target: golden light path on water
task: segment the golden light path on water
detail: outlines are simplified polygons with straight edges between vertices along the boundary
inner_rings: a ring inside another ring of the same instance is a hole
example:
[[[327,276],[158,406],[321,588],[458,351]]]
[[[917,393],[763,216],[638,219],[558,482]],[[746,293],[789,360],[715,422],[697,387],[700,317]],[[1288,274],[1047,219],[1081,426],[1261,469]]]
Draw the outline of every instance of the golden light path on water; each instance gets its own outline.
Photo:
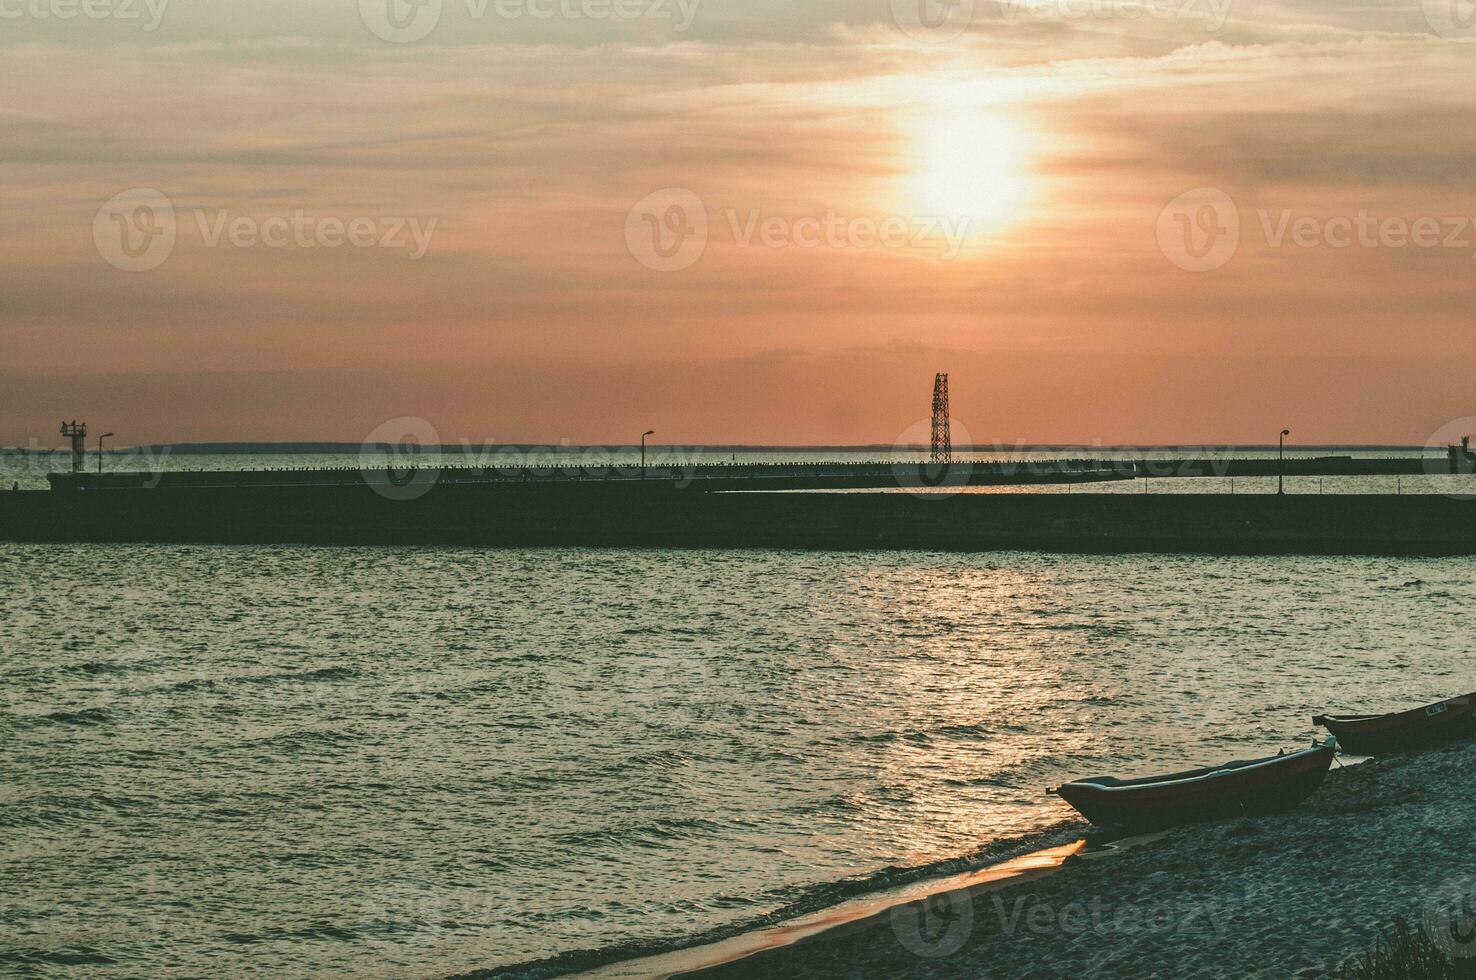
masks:
[[[908,787],[905,820],[895,820],[895,801],[878,801],[878,827],[900,855],[917,864],[941,858],[937,841],[1003,837],[1019,829],[1017,807],[1035,802],[1027,789],[1002,806],[997,789],[1005,773],[1033,770],[1052,759],[1081,752],[1092,737],[1088,728],[1036,731],[1030,720],[1076,696],[1059,651],[1025,644],[1007,649],[959,642],[980,619],[1008,622],[1030,614],[1023,597],[1045,594],[1051,583],[1024,569],[996,569],[989,573],[924,568],[905,575],[905,589],[896,592],[877,581],[871,604],[878,615],[896,616],[905,638],[921,646],[877,665],[879,681],[898,705],[929,704],[940,716],[936,731],[953,739],[917,732],[888,743],[882,764],[889,784]],[[1001,748],[982,756],[974,739],[985,739]]]

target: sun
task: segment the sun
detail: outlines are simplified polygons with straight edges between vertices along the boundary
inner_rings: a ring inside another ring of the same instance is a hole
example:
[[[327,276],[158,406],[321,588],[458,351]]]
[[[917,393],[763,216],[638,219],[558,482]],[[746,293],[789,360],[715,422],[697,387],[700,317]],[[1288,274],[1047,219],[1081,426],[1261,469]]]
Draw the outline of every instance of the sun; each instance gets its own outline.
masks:
[[[910,179],[913,200],[931,216],[968,222],[970,235],[997,231],[1021,216],[1029,194],[1029,148],[1024,131],[1017,121],[1006,115],[983,110],[930,116],[918,124],[913,140],[915,164]]]

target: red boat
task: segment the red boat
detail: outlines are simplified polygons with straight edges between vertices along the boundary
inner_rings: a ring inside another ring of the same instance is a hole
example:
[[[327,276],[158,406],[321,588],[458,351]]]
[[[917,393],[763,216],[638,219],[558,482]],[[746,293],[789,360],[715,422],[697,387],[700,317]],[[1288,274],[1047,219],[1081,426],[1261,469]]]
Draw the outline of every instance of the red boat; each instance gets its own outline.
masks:
[[[1338,740],[1329,737],[1325,743],[1299,752],[1246,761],[1234,761],[1215,767],[1129,780],[1105,777],[1076,780],[1052,791],[1100,828],[1151,830],[1207,818],[1279,811],[1298,805],[1321,785],[1338,751]]]
[[[1373,755],[1416,748],[1443,740],[1476,734],[1476,694],[1470,694],[1412,710],[1382,715],[1321,715],[1314,718],[1313,723],[1329,730],[1347,752],[1362,755]]]

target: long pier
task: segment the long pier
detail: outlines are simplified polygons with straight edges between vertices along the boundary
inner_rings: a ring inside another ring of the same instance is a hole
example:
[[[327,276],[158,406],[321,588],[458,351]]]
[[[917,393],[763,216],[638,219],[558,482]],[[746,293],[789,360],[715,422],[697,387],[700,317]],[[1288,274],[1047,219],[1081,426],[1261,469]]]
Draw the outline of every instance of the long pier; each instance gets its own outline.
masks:
[[[1097,458],[973,460],[960,458],[949,464],[934,464],[909,458],[875,462],[685,463],[655,462],[646,467],[584,462],[576,455],[566,464],[531,466],[518,464],[483,466],[445,465],[410,454],[389,467],[190,471],[186,470],[56,473],[47,476],[54,490],[348,486],[389,482],[514,486],[553,486],[569,484],[641,482],[712,491],[757,490],[879,489],[936,486],[1001,486],[1183,477],[1348,476],[1418,476],[1447,472],[1445,459],[1436,456],[1391,458],[1341,456],[1277,458],[1196,457],[1116,459]]]
[[[409,456],[399,464],[380,468],[351,467],[239,471],[227,470],[48,474],[52,490],[182,489],[384,485],[425,483],[484,486],[501,488],[642,483],[703,491],[857,489],[926,486],[983,486],[1045,484],[1133,479],[1133,470],[1089,460],[1056,460],[1026,464],[1010,462],[959,462],[938,465],[917,461],[842,463],[831,462],[686,464],[654,463],[648,467],[583,464],[576,459],[565,465],[520,466],[442,466]]]

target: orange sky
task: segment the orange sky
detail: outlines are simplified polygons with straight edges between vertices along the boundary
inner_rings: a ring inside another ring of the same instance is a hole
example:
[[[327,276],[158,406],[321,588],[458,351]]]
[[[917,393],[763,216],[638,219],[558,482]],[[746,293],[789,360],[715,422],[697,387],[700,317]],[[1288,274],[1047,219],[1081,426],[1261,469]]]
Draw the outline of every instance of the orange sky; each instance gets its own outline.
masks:
[[[22,16],[0,22],[0,444],[54,443],[59,418],[85,418],[123,444],[198,440],[355,440],[397,416],[425,417],[447,441],[627,443],[650,427],[667,443],[891,443],[927,414],[933,371],[951,372],[954,415],[978,443],[1267,443],[1287,424],[1300,442],[1421,443],[1454,419],[1476,414],[1476,195],[1476,31],[1446,17],[1445,1],[1351,10],[1308,0],[1128,4],[1127,0],[966,0],[928,28],[906,0],[793,5],[763,0],[695,0],[598,19],[599,0],[568,0],[549,17],[478,15],[475,0],[445,0],[424,38],[386,42],[373,0],[168,4],[153,29],[121,19]],[[144,252],[168,218],[167,253],[130,272],[122,235]]]

